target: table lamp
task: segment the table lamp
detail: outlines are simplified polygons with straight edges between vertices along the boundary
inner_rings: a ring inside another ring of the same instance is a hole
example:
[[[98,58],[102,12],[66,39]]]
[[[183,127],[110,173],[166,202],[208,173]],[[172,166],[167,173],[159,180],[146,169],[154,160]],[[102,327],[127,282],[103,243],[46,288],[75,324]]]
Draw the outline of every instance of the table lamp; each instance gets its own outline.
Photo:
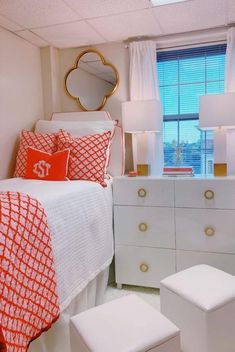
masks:
[[[227,161],[228,157],[227,142],[227,138],[226,131],[229,129],[235,129],[235,91],[230,93],[218,94],[210,94],[199,97],[199,125],[200,129],[205,130],[215,130],[214,139],[214,176],[227,176]]]
[[[124,132],[131,133],[132,135],[132,144],[133,158],[134,170],[138,171],[138,175],[146,175],[150,174],[149,155],[151,154],[149,148],[151,148],[150,143],[148,143],[148,134],[151,133],[162,132],[162,109],[160,101],[156,100],[138,100],[136,101],[127,101],[122,103],[122,123]]]

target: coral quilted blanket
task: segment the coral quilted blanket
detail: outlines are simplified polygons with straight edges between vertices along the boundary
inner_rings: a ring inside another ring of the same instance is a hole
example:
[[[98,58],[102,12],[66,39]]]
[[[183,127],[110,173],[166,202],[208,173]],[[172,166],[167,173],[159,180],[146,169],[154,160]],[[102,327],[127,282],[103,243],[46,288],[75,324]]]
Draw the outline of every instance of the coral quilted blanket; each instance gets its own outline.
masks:
[[[30,342],[37,337],[44,331],[48,329],[51,325],[59,316],[59,304],[50,234],[47,223],[47,218],[44,209],[38,201],[25,194],[14,192],[0,192],[0,352],[26,352]]]

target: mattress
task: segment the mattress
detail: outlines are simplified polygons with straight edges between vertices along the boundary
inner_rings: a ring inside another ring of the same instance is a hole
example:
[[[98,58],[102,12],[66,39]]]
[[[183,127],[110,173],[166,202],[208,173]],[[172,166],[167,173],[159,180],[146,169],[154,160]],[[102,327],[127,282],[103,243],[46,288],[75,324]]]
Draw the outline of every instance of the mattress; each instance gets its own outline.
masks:
[[[78,295],[86,286],[86,285],[111,263],[113,255],[112,203],[112,191],[111,182],[107,180],[107,187],[103,188],[100,184],[88,181],[51,181],[29,180],[18,178],[14,178],[0,181],[0,191],[14,191],[26,193],[40,201],[44,208],[47,214],[49,228],[51,233],[53,250],[55,261],[56,273],[61,310],[65,310],[76,295]]]

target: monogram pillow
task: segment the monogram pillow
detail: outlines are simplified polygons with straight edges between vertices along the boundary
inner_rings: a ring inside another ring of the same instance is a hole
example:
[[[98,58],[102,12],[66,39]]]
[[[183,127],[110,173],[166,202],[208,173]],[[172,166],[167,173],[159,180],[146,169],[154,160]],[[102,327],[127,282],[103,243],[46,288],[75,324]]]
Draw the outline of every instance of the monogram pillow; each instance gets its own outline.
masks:
[[[26,173],[25,178],[32,179],[49,180],[58,181],[62,181],[67,180],[68,164],[70,151],[68,149],[66,150],[59,151],[53,154],[48,153],[29,147],[28,146],[27,153],[27,158]]]
[[[14,177],[25,177],[27,161],[27,151],[28,147],[31,147],[47,153],[51,153],[51,154],[57,151],[56,134],[46,134],[36,133],[29,131],[23,130],[21,133],[20,141],[20,145],[17,156],[16,161],[16,166],[14,174]]]
[[[106,188],[106,184],[104,180],[106,172],[107,159],[109,158],[108,151],[112,134],[109,130],[103,133],[84,136],[80,138],[72,138],[70,134],[64,130],[60,130],[58,134],[58,150],[70,149],[70,153],[68,173],[68,178],[74,180],[74,179],[83,180],[87,180],[97,182]]]

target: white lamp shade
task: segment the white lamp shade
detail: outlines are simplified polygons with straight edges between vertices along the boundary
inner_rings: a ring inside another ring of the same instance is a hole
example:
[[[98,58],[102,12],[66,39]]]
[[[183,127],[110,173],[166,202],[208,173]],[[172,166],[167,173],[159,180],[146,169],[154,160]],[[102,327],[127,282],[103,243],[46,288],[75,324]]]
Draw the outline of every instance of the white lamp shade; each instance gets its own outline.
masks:
[[[219,94],[213,94],[205,95],[200,97],[199,118],[199,127],[202,129],[215,129],[221,127],[228,129],[235,129],[235,92]]]
[[[160,101],[154,100],[140,100],[138,101],[129,101],[122,103],[122,122],[123,128],[125,132],[135,133],[152,132],[160,132],[162,129],[162,109]]]

